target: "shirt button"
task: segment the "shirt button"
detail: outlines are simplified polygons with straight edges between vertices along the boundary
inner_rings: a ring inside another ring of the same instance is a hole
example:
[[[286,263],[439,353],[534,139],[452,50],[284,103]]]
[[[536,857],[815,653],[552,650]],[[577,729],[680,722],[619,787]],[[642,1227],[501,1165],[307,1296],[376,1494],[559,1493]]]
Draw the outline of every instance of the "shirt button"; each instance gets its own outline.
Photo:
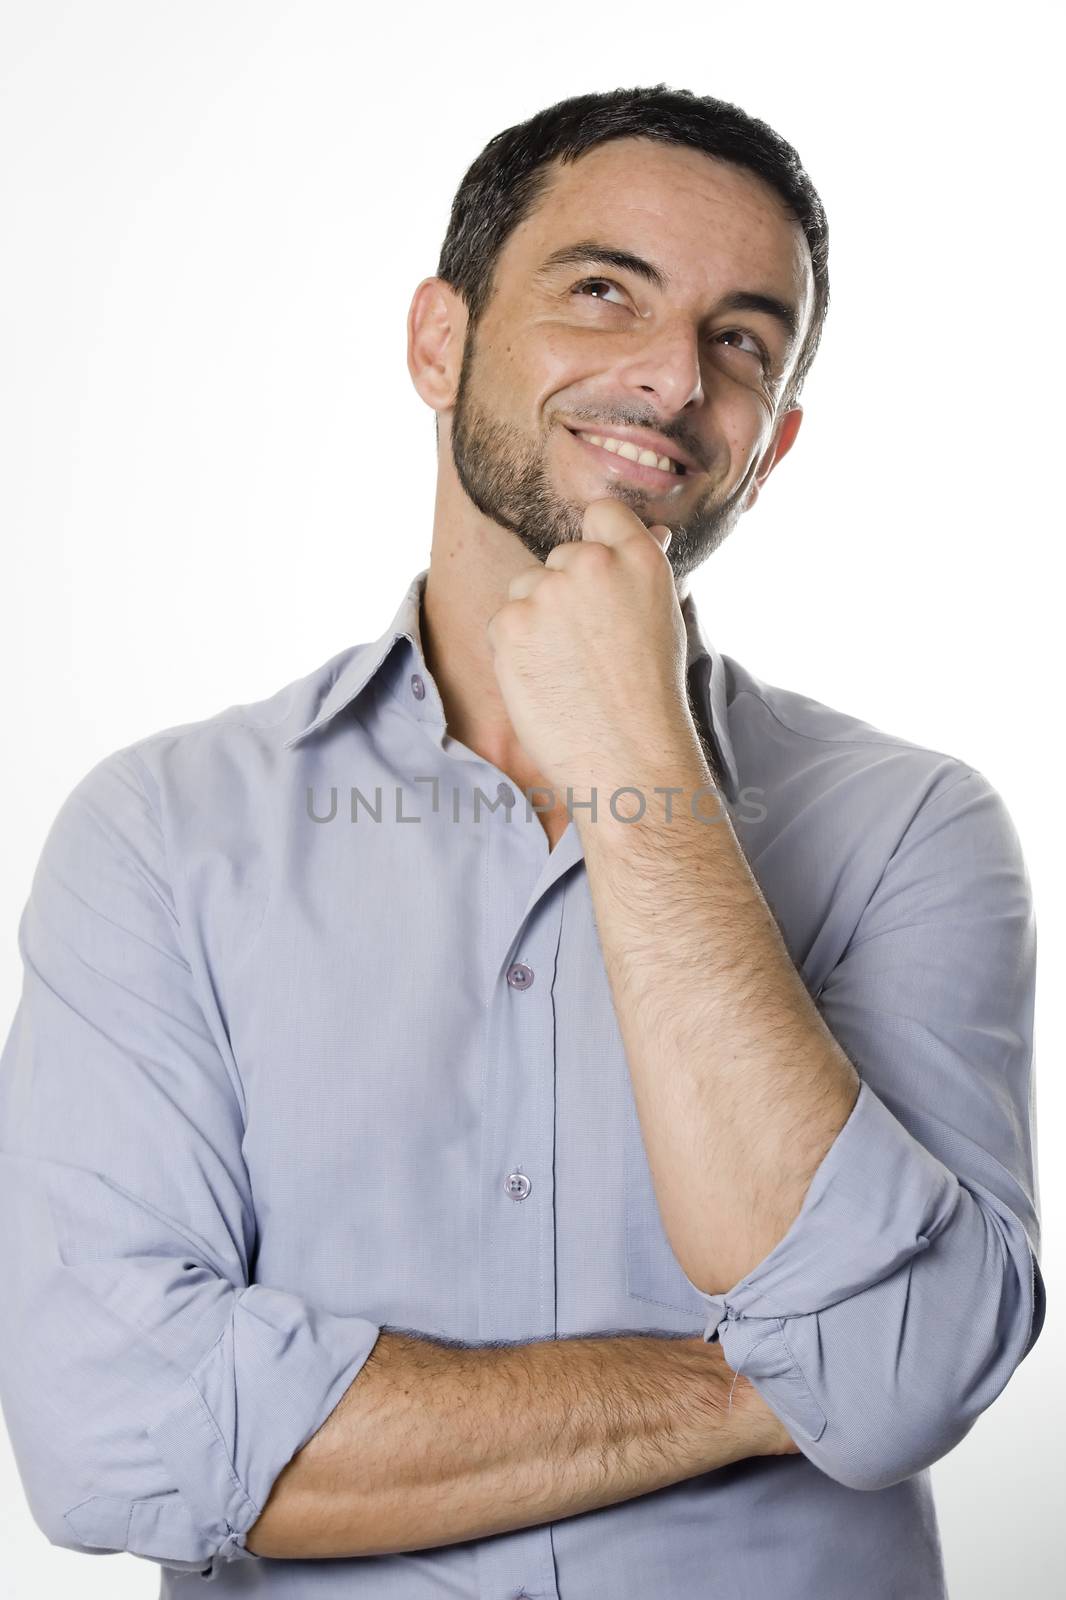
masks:
[[[515,1200],[522,1200],[527,1197],[531,1190],[531,1184],[529,1178],[521,1172],[513,1172],[507,1176],[505,1183],[506,1192]]]
[[[531,986],[534,978],[533,970],[527,965],[523,963],[513,963],[507,972],[507,980],[510,985],[518,989],[523,990]]]
[[[501,801],[508,807],[514,803],[515,797],[512,787],[507,782],[500,782],[497,787],[497,797]]]
[[[425,685],[423,679],[418,673],[413,673],[410,679],[411,689],[415,698],[419,700],[423,699],[425,695]]]

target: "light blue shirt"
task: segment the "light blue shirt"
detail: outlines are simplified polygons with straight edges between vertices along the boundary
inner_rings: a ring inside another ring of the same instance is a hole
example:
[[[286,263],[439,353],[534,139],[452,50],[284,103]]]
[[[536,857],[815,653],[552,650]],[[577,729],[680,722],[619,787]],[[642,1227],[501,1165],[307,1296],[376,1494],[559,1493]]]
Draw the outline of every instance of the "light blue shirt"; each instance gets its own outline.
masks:
[[[421,571],[380,639],[345,650],[271,698],[153,734],[105,757],[78,782],[51,825],[18,929],[25,983],[0,1065],[0,1400],[32,1516],[52,1544],[87,1553],[128,1551],[157,1565],[164,1597],[210,1578],[219,1592],[373,1600],[676,1600],[725,1595],[743,1600],[932,1600],[946,1593],[928,1470],[1001,1392],[1042,1327],[1032,1061],[1035,930],[1029,879],[1004,801],[978,770],[753,676],[706,640],[688,596],[689,690],[735,831],[812,999],[862,1078],[857,1104],[815,1174],[800,1215],[770,1254],[725,1296],[702,1294],[683,1273],[662,1229],[595,925],[581,842],[573,821],[552,851],[537,817],[499,769],[451,737],[420,644]],[[414,1552],[298,1562],[259,1558],[243,1544],[279,1473],[355,1381],[383,1325],[472,1345],[634,1332],[714,1337],[793,1433],[800,1455],[751,1459],[643,1496],[532,1528]]]

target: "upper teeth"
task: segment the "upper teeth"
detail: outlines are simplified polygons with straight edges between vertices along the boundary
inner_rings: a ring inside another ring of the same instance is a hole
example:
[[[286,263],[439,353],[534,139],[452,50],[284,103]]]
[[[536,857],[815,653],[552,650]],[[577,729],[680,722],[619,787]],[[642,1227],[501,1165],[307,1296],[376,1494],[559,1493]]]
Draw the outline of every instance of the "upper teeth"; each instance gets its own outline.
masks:
[[[656,466],[661,470],[671,472],[680,472],[682,467],[667,456],[658,454],[648,449],[641,449],[628,441],[612,437],[603,437],[590,434],[584,435],[590,442],[638,463],[643,465]]]

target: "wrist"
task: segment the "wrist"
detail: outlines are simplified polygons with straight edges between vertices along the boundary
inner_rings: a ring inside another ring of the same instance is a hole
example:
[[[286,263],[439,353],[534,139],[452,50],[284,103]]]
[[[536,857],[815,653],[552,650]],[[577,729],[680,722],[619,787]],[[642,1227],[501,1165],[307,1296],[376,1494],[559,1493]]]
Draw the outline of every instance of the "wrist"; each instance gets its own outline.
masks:
[[[786,1426],[769,1406],[749,1379],[742,1375],[737,1377],[733,1395],[733,1408],[739,1408],[741,1429],[753,1446],[753,1453],[770,1456],[800,1453]]]
[[[694,1340],[693,1344],[702,1355],[708,1381],[702,1392],[706,1403],[705,1415],[715,1434],[720,1464],[757,1455],[779,1455],[800,1453],[784,1424],[767,1404],[752,1382],[745,1375],[735,1373],[728,1365],[720,1342]]]
[[[640,835],[703,828],[728,819],[724,798],[701,752],[684,749],[672,760],[661,756],[654,764],[633,765],[626,769],[620,762],[608,772],[599,772],[591,783],[563,794],[582,837],[592,833],[602,836],[609,843],[621,841],[625,848]]]

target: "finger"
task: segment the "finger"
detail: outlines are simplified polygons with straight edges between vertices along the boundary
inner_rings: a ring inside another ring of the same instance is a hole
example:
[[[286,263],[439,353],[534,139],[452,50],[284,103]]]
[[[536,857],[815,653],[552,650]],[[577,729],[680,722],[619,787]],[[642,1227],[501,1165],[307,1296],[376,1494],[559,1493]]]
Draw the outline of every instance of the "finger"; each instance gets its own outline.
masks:
[[[508,587],[508,600],[514,600],[525,598],[533,592],[546,580],[547,574],[543,567],[537,565],[523,570],[510,580]]]
[[[648,530],[635,511],[614,498],[594,500],[586,506],[582,521],[582,541],[587,542],[599,542],[618,547],[633,539],[643,539],[647,537]]]
[[[568,540],[553,547],[544,561],[544,567],[554,571],[567,571],[577,562],[581,561],[581,547],[583,540]]]
[[[673,534],[665,524],[654,525],[650,528],[645,525],[635,511],[612,498],[589,502],[583,517],[583,542],[600,542],[618,546],[633,540],[639,541],[650,537],[665,551]]]

